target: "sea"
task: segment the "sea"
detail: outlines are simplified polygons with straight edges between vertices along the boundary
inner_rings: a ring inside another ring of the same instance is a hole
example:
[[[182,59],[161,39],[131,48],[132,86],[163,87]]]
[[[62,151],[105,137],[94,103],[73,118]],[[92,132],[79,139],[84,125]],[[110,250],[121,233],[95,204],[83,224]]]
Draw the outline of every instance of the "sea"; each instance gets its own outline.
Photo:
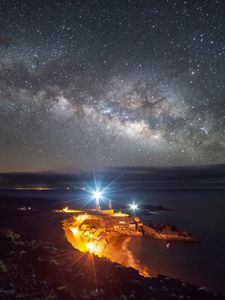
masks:
[[[165,241],[155,240],[146,236],[142,238],[131,239],[129,247],[135,257],[142,264],[148,267],[153,276],[160,274],[171,276],[207,288],[212,291],[216,291],[225,294],[225,191],[189,191],[161,191],[136,194],[136,201],[141,203],[161,205],[172,210],[165,210],[157,211],[153,214],[148,216],[141,216],[145,220],[152,220],[154,224],[173,224],[179,228],[188,231],[200,239],[200,243],[170,242],[169,244]]]

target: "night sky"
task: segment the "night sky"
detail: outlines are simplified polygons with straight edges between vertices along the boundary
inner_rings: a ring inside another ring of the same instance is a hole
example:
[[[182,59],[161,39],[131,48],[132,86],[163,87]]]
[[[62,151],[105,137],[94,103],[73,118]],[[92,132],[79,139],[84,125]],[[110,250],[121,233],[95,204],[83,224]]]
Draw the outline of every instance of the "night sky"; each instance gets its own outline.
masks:
[[[76,171],[119,166],[180,166],[225,163],[225,1],[126,0],[60,1],[0,0],[0,171],[42,171],[46,170],[65,171],[72,170]]]

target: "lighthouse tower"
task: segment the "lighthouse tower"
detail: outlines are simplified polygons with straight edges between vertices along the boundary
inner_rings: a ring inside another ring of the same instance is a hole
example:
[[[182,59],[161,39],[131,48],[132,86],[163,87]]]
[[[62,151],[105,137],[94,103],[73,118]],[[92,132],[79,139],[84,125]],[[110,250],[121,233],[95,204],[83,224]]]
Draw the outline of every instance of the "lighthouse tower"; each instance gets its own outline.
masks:
[[[113,201],[109,200],[108,205],[109,210],[112,210],[112,202]]]
[[[100,198],[102,197],[102,193],[100,191],[96,191],[94,194],[94,195],[96,202],[96,210],[100,210]]]
[[[99,199],[96,198],[96,210],[100,210],[101,209],[100,206],[100,201],[99,200],[101,199],[97,198]]]

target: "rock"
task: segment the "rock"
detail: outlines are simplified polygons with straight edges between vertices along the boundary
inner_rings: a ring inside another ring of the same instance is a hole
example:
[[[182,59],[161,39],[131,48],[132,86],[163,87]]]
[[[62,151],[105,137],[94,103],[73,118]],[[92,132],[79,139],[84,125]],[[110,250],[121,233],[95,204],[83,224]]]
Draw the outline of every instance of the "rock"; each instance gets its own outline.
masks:
[[[0,272],[5,273],[7,272],[7,268],[5,264],[1,259],[0,262]]]

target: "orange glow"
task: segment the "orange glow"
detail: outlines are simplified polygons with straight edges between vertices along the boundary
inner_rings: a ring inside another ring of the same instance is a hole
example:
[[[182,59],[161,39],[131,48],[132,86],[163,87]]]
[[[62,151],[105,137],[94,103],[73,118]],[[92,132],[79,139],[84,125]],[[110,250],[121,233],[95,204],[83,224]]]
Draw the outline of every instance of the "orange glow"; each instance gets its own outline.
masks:
[[[75,219],[79,222],[82,222],[88,218],[88,215],[86,214],[82,214],[84,215],[80,215]]]
[[[66,207],[65,208],[57,210],[54,210],[54,212],[61,213],[82,213],[82,211],[73,209],[68,209],[70,208]]]
[[[70,210],[68,209],[70,208],[66,207],[61,210],[64,212],[68,212]]]
[[[125,213],[119,212],[116,213],[114,213],[113,216],[116,217],[127,217],[130,215]]]
[[[100,257],[105,257],[112,261],[112,262],[116,262],[127,267],[131,267],[137,269],[142,276],[149,277],[149,270],[148,270],[138,262],[134,258],[128,247],[129,239],[130,241],[131,237],[129,237],[129,232],[125,230],[120,232],[113,230],[110,222],[118,222],[119,225],[119,219],[115,221],[114,217],[124,217],[124,223],[129,222],[131,217],[127,214],[119,212],[110,216],[106,215],[107,216],[101,215],[81,214],[79,215],[64,221],[64,229],[67,239],[73,246],[75,248],[82,252],[88,252],[92,254],[96,255]],[[111,226],[109,230],[107,226]],[[126,217],[130,217],[127,220]]]
[[[89,244],[88,242],[86,246],[88,250],[91,254],[92,253],[94,252],[94,250],[95,246],[93,242],[89,242]]]
[[[72,230],[73,235],[75,235],[75,236],[79,234],[79,231],[77,227],[70,227],[71,232]]]

